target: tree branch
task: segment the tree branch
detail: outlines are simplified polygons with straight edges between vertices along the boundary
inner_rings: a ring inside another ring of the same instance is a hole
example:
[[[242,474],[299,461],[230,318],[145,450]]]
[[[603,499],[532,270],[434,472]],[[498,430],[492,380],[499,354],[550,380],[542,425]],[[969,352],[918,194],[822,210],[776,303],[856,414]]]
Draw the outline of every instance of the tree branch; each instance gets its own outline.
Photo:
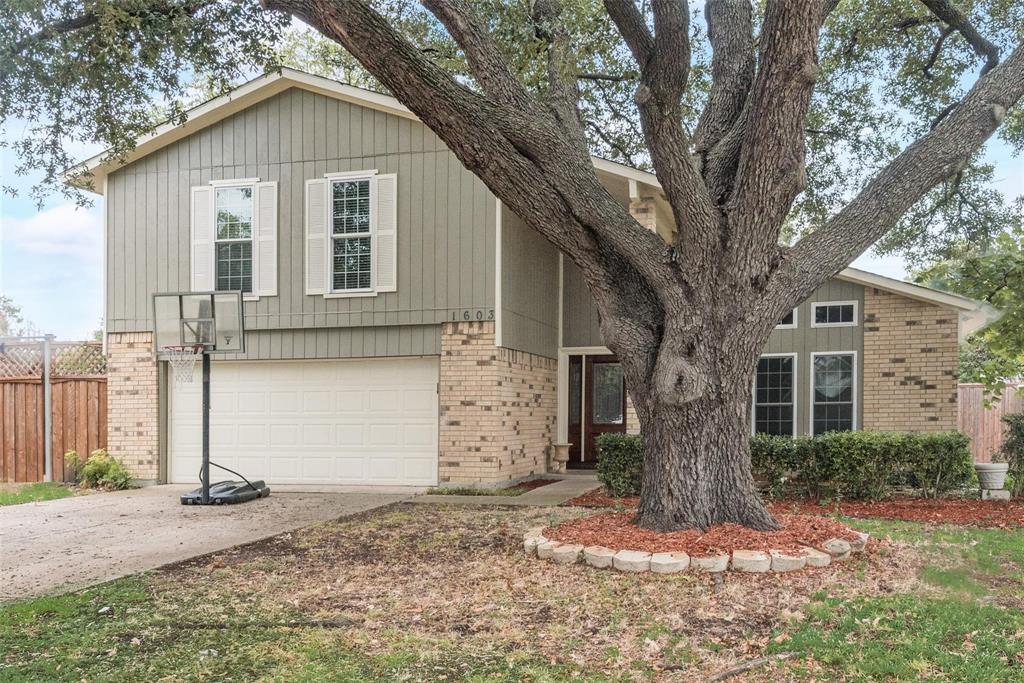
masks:
[[[1000,125],[1007,111],[1024,96],[1024,45],[1019,45],[1007,60],[979,79],[960,103],[934,128],[909,146],[873,178],[853,200],[821,228],[800,240],[787,254],[784,265],[776,273],[769,291],[783,296],[785,300],[799,301],[810,294],[819,281],[836,273],[888,232],[904,214],[934,186],[957,173]]]
[[[934,15],[961,34],[978,56],[986,59],[981,71],[982,76],[998,65],[1000,58],[999,48],[983,37],[973,25],[967,16],[949,0],[920,0]]]

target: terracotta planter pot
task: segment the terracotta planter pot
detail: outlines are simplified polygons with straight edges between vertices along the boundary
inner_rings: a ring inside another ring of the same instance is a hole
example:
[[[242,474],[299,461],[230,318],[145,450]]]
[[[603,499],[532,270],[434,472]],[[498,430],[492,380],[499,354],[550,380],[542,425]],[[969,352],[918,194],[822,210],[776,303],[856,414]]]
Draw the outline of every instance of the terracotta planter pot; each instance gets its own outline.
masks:
[[[994,490],[1001,490],[1003,489],[1008,469],[1008,463],[976,463],[975,467],[981,489]]]

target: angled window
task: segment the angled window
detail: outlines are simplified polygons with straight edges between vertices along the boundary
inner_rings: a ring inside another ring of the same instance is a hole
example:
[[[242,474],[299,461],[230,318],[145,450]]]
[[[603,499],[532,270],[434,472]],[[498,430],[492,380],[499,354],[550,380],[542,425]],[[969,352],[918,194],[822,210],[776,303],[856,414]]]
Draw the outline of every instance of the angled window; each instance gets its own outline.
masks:
[[[856,326],[858,322],[858,307],[856,301],[840,301],[838,302],[815,302],[812,306],[812,327],[827,327]]]
[[[790,436],[794,436],[795,402],[795,355],[780,355],[778,356],[762,356],[759,360],[756,373],[754,392],[754,433]]]
[[[816,435],[829,431],[845,431],[855,429],[856,399],[856,361],[854,353],[838,353],[834,354],[812,354],[812,434]]]
[[[373,283],[373,257],[371,183],[371,178],[332,180],[330,210],[332,243],[331,290],[338,292],[371,290]]]
[[[216,291],[239,290],[245,293],[253,293],[253,241],[254,187],[250,185],[233,187],[215,187],[214,211],[215,231],[215,287]]]

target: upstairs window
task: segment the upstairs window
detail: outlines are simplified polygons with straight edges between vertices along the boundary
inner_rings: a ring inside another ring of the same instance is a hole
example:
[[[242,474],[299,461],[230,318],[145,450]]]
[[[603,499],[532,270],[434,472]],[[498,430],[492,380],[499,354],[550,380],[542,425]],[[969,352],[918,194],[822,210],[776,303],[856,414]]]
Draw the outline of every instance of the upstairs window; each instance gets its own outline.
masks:
[[[797,309],[794,308],[782,318],[776,326],[776,329],[792,329],[797,327]]]
[[[812,305],[812,327],[827,327],[854,326],[858,325],[857,312],[857,301],[844,301],[842,302],[817,302]]]
[[[352,291],[371,290],[372,284],[373,246],[371,220],[371,179],[341,179],[331,183],[332,291]]]
[[[215,287],[216,291],[239,290],[245,293],[253,293],[253,207],[254,187],[250,185],[235,187],[219,187],[215,189],[214,209],[215,223]]]
[[[794,436],[795,398],[795,355],[785,355],[783,356],[764,356],[760,358],[757,367],[754,391],[754,431],[758,433],[787,436]]]

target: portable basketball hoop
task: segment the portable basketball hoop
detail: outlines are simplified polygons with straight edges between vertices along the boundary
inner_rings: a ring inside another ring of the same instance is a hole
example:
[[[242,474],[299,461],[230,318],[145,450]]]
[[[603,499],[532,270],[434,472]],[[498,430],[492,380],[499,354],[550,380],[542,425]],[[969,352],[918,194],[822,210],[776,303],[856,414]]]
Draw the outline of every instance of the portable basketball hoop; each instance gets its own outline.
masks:
[[[216,292],[193,292],[159,293],[154,295],[154,344],[158,359],[167,361],[172,371],[175,386],[181,386],[193,383],[195,363],[201,359],[202,376],[202,462],[199,476],[202,487],[181,496],[181,503],[191,505],[223,504],[244,502],[269,495],[270,490],[263,481],[250,482],[243,475],[210,461],[210,397],[211,355],[240,353],[244,351],[242,293],[238,291]],[[225,481],[211,485],[209,471],[211,465],[240,477],[243,481]]]

